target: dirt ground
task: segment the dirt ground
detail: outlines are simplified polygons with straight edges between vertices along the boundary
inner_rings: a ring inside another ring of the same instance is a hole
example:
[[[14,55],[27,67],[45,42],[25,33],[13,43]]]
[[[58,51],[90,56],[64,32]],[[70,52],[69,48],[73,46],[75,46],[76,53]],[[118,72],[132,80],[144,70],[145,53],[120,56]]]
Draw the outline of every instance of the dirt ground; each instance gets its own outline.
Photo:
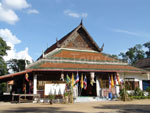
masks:
[[[143,100],[135,100],[126,102],[118,101],[112,101],[94,102],[83,103],[65,104],[55,104],[51,105],[43,103],[39,103],[35,104],[29,103],[11,104],[11,103],[0,102],[0,113],[26,113],[24,112],[33,113],[150,113],[150,99],[145,99]]]

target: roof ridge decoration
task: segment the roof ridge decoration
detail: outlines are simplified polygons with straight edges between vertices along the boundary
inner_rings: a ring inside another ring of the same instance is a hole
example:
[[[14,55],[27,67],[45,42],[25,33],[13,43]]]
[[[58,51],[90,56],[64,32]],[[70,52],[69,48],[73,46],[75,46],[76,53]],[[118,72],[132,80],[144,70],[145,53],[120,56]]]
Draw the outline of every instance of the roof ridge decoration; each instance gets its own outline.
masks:
[[[82,27],[83,23],[83,18],[81,18],[80,26],[81,25]]]
[[[99,52],[92,50],[83,50],[71,48],[60,48],[61,50],[65,50],[76,51],[89,52],[99,53]]]

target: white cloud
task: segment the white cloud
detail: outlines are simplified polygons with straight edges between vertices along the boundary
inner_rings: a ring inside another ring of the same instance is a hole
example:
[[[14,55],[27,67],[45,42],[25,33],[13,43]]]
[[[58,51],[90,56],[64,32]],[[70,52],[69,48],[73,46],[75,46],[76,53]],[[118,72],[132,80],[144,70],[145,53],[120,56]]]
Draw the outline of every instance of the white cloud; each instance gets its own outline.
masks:
[[[11,24],[15,24],[18,20],[19,22],[19,18],[15,11],[17,10],[28,9],[26,8],[31,8],[31,5],[29,3],[28,4],[26,0],[1,0],[0,5],[0,21],[7,22],[5,23]],[[35,10],[31,12],[34,13],[38,14],[38,11],[34,9]]]
[[[17,44],[21,43],[21,39],[20,41],[15,35],[13,35],[9,29],[0,29],[0,36],[4,38],[3,39],[7,42],[9,42],[15,45],[16,44]]]
[[[16,54],[16,58],[19,59],[24,59],[29,60],[32,64],[32,58],[29,54],[28,52],[29,48],[27,46],[25,49],[17,53]]]
[[[64,13],[65,14],[71,17],[76,18],[85,18],[89,15],[86,13],[77,13],[70,10],[65,10]]]
[[[142,32],[133,32],[128,30],[118,29],[110,29],[115,32],[122,33],[129,35],[140,37],[150,38],[148,37],[150,37],[150,33]]]
[[[30,3],[29,5],[26,0],[2,0],[2,4],[6,7],[10,9],[19,10],[30,7]]]
[[[8,50],[7,53],[9,55],[5,56],[4,57],[5,61],[7,61],[11,59],[25,59],[30,61],[31,63],[32,61],[32,59],[28,52],[28,48],[27,46],[24,50],[17,52],[16,53],[15,45],[21,43],[21,41],[14,35],[12,33],[9,29],[0,29],[0,37],[4,38],[2,39],[6,41],[7,45],[11,47],[11,50]]]
[[[38,13],[40,12],[35,9],[30,9],[26,12],[29,14],[40,14]]]
[[[1,3],[0,4],[0,21],[7,22],[5,23],[11,24],[15,24],[15,21],[16,23],[19,19],[15,12],[13,10],[9,9],[3,7]]]
[[[139,36],[139,34],[135,32],[127,31],[129,30],[116,29],[111,29],[115,32],[124,33],[130,35]]]

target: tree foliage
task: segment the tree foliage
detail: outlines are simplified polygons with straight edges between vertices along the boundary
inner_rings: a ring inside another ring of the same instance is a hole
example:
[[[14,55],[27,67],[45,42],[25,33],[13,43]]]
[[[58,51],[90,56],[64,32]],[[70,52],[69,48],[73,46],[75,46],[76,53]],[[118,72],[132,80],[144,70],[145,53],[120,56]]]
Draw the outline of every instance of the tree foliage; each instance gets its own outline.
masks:
[[[6,91],[6,83],[4,82],[2,83],[0,83],[0,95],[2,95],[2,93]]]
[[[27,65],[31,63],[27,60],[21,59],[17,60],[19,59],[14,59],[7,61],[8,69],[10,69],[14,72],[17,72],[25,70],[26,65]]]
[[[149,57],[150,59],[150,41],[148,42],[147,42],[143,44],[144,46],[144,47],[148,48],[148,51],[145,52],[148,59]]]
[[[7,71],[7,66],[3,58],[1,56],[0,59],[0,76],[6,74],[7,74],[8,70]]]
[[[150,42],[148,42],[142,45],[140,44],[135,45],[135,46],[128,49],[129,50],[124,53],[122,52],[118,55],[121,56],[122,60],[126,62],[127,62],[132,65],[138,60],[145,58],[145,57],[150,58]],[[149,51],[144,51],[143,48],[143,46],[149,49],[147,50]]]
[[[114,54],[102,53],[105,55],[112,58],[117,59],[118,59],[118,56]]]
[[[7,55],[7,52],[5,51],[10,50],[10,49],[9,45],[8,47],[5,41],[0,37],[0,76],[6,74],[7,72],[7,66],[3,58],[3,56]]]

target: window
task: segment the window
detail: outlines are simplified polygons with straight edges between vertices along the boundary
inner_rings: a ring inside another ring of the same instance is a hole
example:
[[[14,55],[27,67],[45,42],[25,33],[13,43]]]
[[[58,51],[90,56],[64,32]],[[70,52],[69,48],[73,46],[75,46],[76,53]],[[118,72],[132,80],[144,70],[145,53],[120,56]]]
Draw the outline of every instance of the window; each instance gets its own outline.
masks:
[[[143,85],[143,90],[146,90],[148,86],[149,88],[150,86],[150,80],[144,80],[142,81]]]
[[[109,88],[109,80],[102,80],[100,81],[101,85],[100,83],[101,87],[102,88]]]
[[[139,88],[139,81],[135,81],[134,78],[125,78],[125,83],[127,90],[133,90],[137,88],[138,86]]]

